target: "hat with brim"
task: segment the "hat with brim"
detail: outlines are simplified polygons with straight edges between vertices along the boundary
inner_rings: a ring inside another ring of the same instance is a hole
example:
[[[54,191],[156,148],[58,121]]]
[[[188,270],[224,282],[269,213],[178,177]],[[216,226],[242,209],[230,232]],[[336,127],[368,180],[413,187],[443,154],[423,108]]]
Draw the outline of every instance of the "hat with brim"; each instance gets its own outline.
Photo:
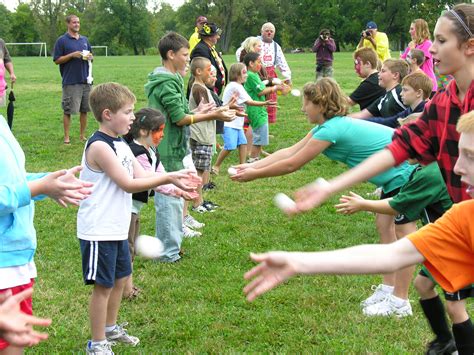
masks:
[[[204,23],[200,31],[198,32],[201,37],[211,36],[216,35],[220,35],[222,31],[221,30],[215,23],[206,23],[208,22]]]
[[[366,29],[377,29],[377,24],[373,21],[369,21],[366,26]]]

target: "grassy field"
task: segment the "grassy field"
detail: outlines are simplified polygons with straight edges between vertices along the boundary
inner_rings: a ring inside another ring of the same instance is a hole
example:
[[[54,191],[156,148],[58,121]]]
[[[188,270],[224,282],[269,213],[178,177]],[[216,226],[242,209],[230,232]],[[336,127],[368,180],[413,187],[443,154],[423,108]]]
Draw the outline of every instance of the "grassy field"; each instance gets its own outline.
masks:
[[[136,284],[144,290],[139,298],[131,302],[125,301],[120,312],[120,321],[129,321],[129,332],[142,340],[138,348],[114,347],[116,353],[220,353],[224,352],[335,353],[420,353],[431,336],[412,288],[410,295],[414,308],[414,316],[405,319],[383,318],[365,318],[358,304],[370,294],[370,285],[379,283],[380,276],[363,276],[297,277],[251,304],[243,296],[243,273],[253,266],[248,257],[249,251],[284,250],[323,250],[343,247],[361,243],[375,243],[378,239],[371,214],[363,213],[349,217],[336,215],[334,207],[336,197],[320,208],[289,220],[272,205],[273,195],[279,191],[289,193],[320,176],[328,178],[343,172],[345,167],[320,156],[295,174],[241,184],[233,183],[223,174],[213,179],[218,187],[206,197],[222,206],[217,212],[195,217],[206,224],[203,237],[183,241],[185,256],[180,263],[170,265],[137,259],[134,277]],[[35,354],[82,352],[89,337],[87,309],[90,289],[82,283],[79,245],[76,236],[76,208],[61,209],[50,200],[36,203],[35,224],[38,236],[38,250],[35,258],[39,272],[34,299],[36,314],[54,318],[49,330],[50,339],[29,351]],[[78,119],[74,119],[70,147],[62,144],[62,114],[60,106],[61,90],[59,71],[50,58],[14,58],[18,82],[15,87],[16,101],[14,132],[26,154],[28,172],[49,171],[79,164],[83,148],[78,137]],[[94,63],[95,83],[117,81],[130,87],[137,96],[136,109],[146,105],[143,88],[148,74],[159,62],[158,57],[97,57]],[[304,136],[311,127],[300,111],[301,103],[298,97],[281,97],[278,123],[270,127],[274,137],[267,151],[274,151],[292,144]],[[314,78],[314,57],[308,53],[286,56],[293,71],[294,85],[299,88]],[[335,61],[335,77],[348,94],[358,83],[349,53],[337,53]],[[142,233],[154,235],[154,210],[151,202],[142,214]],[[359,193],[372,192],[373,186],[365,184],[354,188]],[[234,155],[224,163],[223,171],[238,158]],[[90,119],[89,134],[97,128],[95,121]],[[236,59],[228,55],[225,59],[229,65]]]

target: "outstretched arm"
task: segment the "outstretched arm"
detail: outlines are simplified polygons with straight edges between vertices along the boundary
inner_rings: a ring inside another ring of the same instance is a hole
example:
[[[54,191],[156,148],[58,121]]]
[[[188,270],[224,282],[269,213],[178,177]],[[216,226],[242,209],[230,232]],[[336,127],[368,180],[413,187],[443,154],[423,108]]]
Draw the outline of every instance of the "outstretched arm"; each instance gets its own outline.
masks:
[[[389,273],[424,261],[424,257],[415,247],[409,239],[403,238],[394,243],[388,244],[362,245],[333,251],[308,253],[300,252],[271,252],[263,254],[251,254],[251,260],[260,263],[244,275],[245,279],[252,280],[244,289],[248,301],[252,301],[259,296],[275,287],[296,274],[378,274]]]
[[[349,215],[361,211],[366,211],[383,214],[390,215],[397,215],[400,213],[394,209],[390,206],[389,201],[393,198],[389,198],[381,200],[373,200],[365,199],[359,195],[351,191],[349,195],[342,195],[340,199],[339,198],[340,203],[335,206],[338,213],[345,214]]]

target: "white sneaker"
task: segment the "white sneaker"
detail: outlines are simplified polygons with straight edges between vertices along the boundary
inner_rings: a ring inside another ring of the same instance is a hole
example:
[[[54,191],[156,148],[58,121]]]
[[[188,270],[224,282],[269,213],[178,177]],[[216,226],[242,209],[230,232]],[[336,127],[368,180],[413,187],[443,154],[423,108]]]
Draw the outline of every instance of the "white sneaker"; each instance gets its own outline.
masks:
[[[371,288],[374,292],[372,295],[365,300],[361,302],[361,307],[365,308],[366,307],[379,303],[386,299],[387,297],[393,293],[393,287],[388,286],[381,284],[377,286],[372,284]]]
[[[412,308],[409,300],[397,299],[394,295],[390,295],[383,300],[383,301],[364,308],[363,313],[367,316],[389,316],[394,315],[398,317],[412,316]]]
[[[86,348],[86,354],[89,355],[114,355],[114,353],[111,348],[112,343],[107,341],[105,343],[99,344],[92,346],[92,342],[88,341]]]
[[[187,226],[183,224],[183,236],[186,238],[191,238],[198,237],[202,235],[202,233],[195,231]]]
[[[127,345],[136,346],[139,342],[139,338],[128,334],[127,329],[123,328],[129,323],[126,322],[119,325],[116,325],[115,329],[109,332],[106,332],[106,337],[109,343],[109,344],[114,345],[115,342],[120,343],[129,344]]]
[[[197,221],[195,218],[190,215],[189,214],[184,217],[184,225],[190,228],[197,229],[199,229],[205,226],[205,224]]]

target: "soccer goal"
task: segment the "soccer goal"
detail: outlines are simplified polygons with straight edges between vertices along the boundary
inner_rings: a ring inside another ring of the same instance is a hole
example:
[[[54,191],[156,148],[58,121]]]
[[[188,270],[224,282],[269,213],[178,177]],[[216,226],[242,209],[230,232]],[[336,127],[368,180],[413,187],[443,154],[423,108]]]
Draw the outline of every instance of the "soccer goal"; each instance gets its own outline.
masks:
[[[104,46],[106,45],[102,46],[91,46],[92,49],[104,49],[105,51],[105,55],[107,58],[108,54],[108,46]],[[103,52],[101,51],[94,51],[96,50],[93,51],[94,55],[100,55],[97,53]]]
[[[13,55],[32,56],[37,54],[37,55],[41,57],[42,56],[47,57],[47,46],[46,42],[31,42],[27,43],[6,43],[6,45],[8,49],[11,53]],[[14,47],[17,46],[21,46],[22,48],[16,50]],[[37,49],[36,49],[39,45],[39,53]]]

